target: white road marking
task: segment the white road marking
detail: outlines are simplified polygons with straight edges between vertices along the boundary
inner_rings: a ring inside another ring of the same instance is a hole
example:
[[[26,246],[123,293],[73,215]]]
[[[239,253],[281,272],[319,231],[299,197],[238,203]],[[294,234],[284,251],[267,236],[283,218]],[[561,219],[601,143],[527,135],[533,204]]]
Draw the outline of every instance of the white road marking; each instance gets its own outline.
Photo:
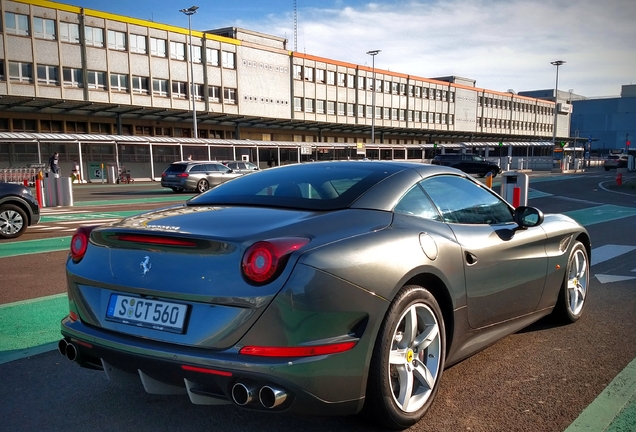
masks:
[[[636,249],[636,246],[614,245],[609,244],[607,245],[601,246],[592,250],[592,257],[591,264],[592,266],[619,256],[632,251]]]
[[[600,275],[594,275],[599,281],[599,282],[603,284],[608,283],[617,282],[636,279],[636,277],[628,276],[608,275],[602,274],[598,274]]]

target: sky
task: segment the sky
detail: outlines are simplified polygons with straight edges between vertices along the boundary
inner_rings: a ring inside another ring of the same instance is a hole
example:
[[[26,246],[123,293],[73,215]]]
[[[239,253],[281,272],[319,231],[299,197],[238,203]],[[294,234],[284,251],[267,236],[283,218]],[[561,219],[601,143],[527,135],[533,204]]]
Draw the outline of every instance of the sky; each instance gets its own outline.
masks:
[[[375,68],[428,78],[453,75],[476,80],[476,87],[505,92],[552,89],[556,86],[556,67],[550,63],[559,59],[567,62],[559,67],[558,89],[589,97],[619,96],[623,85],[636,84],[636,0],[313,0],[189,0],[184,5],[171,0],[67,0],[62,3],[188,28],[188,18],[178,10],[195,5],[200,7],[192,19],[192,28],[199,31],[234,26],[286,38],[288,49],[326,58],[371,66],[370,50],[382,50],[375,58]],[[293,40],[295,16],[297,40]]]

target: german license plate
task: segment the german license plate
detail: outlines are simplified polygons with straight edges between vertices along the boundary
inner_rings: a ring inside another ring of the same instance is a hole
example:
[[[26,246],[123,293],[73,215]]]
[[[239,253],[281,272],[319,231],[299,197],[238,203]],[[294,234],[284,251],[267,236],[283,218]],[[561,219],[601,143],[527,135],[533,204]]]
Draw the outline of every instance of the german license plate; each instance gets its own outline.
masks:
[[[109,320],[115,321],[134,326],[151,328],[156,330],[182,333],[188,308],[187,305],[169,302],[115,294],[111,294],[107,310],[106,317]]]

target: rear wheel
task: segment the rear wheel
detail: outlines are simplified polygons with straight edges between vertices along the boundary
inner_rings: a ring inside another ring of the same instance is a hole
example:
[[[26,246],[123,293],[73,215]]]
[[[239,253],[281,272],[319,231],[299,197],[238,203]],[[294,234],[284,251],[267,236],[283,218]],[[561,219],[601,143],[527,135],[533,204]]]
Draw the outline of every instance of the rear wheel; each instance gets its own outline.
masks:
[[[0,238],[7,239],[17,238],[23,234],[27,228],[28,224],[28,220],[24,211],[20,208],[12,204],[2,204],[0,207]]]
[[[393,429],[404,429],[418,422],[430,407],[437,392],[445,361],[445,331],[443,318],[438,303],[431,293],[422,287],[413,285],[402,288],[390,306],[377,338],[371,363],[365,405],[366,412],[387,427]]]
[[[197,192],[201,193],[206,192],[209,188],[209,184],[207,180],[203,179],[197,183]]]
[[[589,278],[589,261],[587,251],[583,244],[577,241],[571,251],[565,276],[561,289],[558,300],[553,313],[557,319],[567,322],[575,322],[581,317],[587,296],[588,292]]]

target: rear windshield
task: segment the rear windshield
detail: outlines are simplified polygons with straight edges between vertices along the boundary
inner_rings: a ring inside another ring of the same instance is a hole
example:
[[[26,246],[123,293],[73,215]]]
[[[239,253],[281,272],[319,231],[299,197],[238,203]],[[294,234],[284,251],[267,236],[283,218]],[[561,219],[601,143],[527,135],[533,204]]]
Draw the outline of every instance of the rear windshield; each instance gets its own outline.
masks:
[[[185,172],[187,165],[185,164],[171,164],[165,171],[165,172],[172,173],[180,173]]]
[[[368,190],[379,182],[405,168],[380,162],[344,161],[342,162],[320,162],[297,164],[264,170],[226,182],[188,201],[187,205],[212,205],[233,204],[284,207],[317,210],[331,210],[347,208]]]

